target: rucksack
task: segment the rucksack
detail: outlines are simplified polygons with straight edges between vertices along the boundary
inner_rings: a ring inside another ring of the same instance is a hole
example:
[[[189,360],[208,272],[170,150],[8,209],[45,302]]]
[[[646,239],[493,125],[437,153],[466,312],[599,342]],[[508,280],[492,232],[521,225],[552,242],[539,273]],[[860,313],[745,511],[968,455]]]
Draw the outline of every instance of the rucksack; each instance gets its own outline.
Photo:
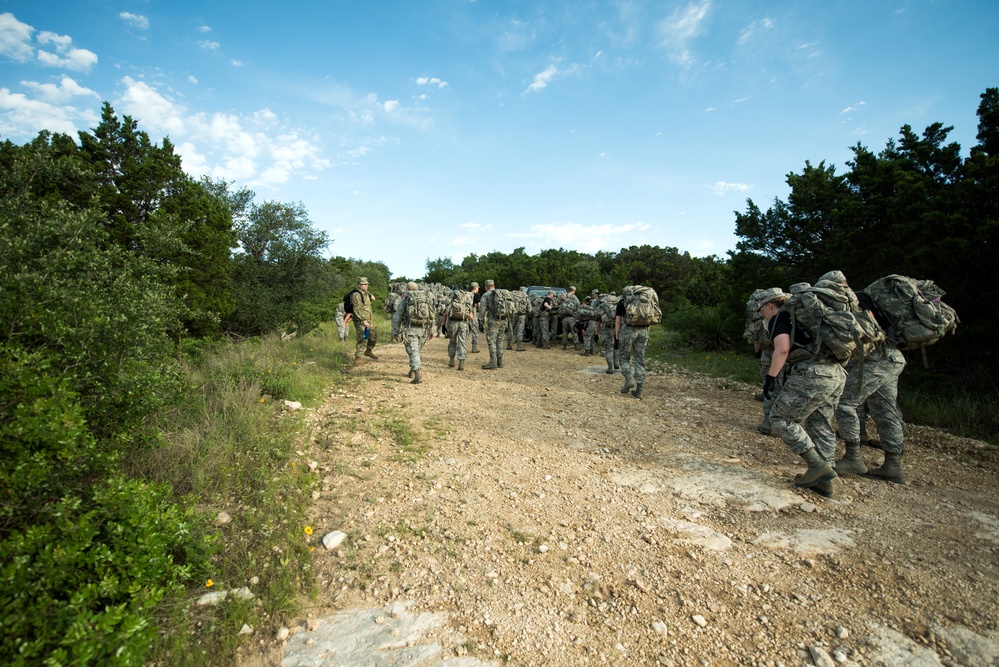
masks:
[[[431,302],[429,294],[425,291],[406,291],[407,309],[407,314],[410,325],[421,326],[426,326],[434,323],[435,319],[435,308]]]
[[[473,293],[460,290],[456,290],[453,294],[447,309],[449,319],[454,320],[468,320],[472,312],[473,300]]]
[[[516,307],[512,293],[506,289],[500,289],[494,288],[495,296],[490,300],[491,310],[489,315],[497,319],[506,319],[516,315]]]
[[[399,300],[401,299],[401,295],[396,292],[389,292],[384,301],[383,308],[386,313],[393,314],[397,308]]]
[[[578,301],[565,297],[566,298],[559,303],[558,314],[561,317],[569,317],[575,315],[578,309]]]
[[[353,306],[351,298],[354,293],[361,292],[356,288],[347,293],[344,298],[343,303],[345,314],[353,314],[354,312]]]
[[[576,313],[577,320],[582,321],[587,321],[598,318],[599,312],[597,308],[591,304],[581,304]]]
[[[658,295],[653,288],[639,285],[630,287],[630,294],[626,297],[625,306],[625,323],[632,326],[648,326],[659,323],[663,315],[659,305]]]
[[[742,337],[750,344],[765,343],[769,342],[769,338],[763,315],[759,311],[758,293],[765,291],[758,289],[746,303],[746,326]]]
[[[851,359],[862,359],[875,349],[877,345],[885,341],[885,334],[873,316],[867,311],[860,309],[856,294],[848,286],[832,281],[819,281],[813,286],[796,291],[782,308],[790,314],[792,327],[792,340],[794,340],[793,328],[803,325],[812,335],[814,341],[809,350],[814,358],[821,354],[843,363]]]
[[[516,316],[527,316],[530,306],[528,296],[525,292],[518,290],[516,291],[511,291],[512,296],[516,307]]]
[[[614,295],[605,295],[600,297],[599,306],[601,320],[603,324],[613,324],[616,316],[616,307],[621,297]]]
[[[947,293],[929,280],[916,280],[902,275],[892,274],[876,280],[863,290],[875,303],[891,324],[887,332],[888,337],[902,350],[913,350],[932,345],[945,335],[956,331],[959,320],[955,310],[940,299]]]

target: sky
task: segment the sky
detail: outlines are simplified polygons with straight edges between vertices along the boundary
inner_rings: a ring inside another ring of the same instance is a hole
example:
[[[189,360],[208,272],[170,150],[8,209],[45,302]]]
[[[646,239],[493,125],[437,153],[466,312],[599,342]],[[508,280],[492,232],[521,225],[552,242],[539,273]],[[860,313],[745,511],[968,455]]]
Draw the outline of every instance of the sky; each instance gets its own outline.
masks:
[[[523,249],[530,255],[551,247],[594,254],[645,244],[723,258],[736,247],[735,218],[751,198],[763,210],[788,195],[786,175],[823,162],[844,173],[857,143],[877,152],[907,124],[919,133],[936,121],[954,128],[949,137],[967,151],[977,143],[977,107],[986,88],[999,86],[999,3],[994,0],[566,0],[289,0],[285,2],[158,0],[0,0],[0,139],[26,144],[43,129],[72,135],[96,127],[104,100],[159,142],[169,136],[188,174],[221,179],[255,191],[255,202],[303,203],[313,224],[332,238],[328,254],[386,263],[394,277],[422,278],[427,261]]]

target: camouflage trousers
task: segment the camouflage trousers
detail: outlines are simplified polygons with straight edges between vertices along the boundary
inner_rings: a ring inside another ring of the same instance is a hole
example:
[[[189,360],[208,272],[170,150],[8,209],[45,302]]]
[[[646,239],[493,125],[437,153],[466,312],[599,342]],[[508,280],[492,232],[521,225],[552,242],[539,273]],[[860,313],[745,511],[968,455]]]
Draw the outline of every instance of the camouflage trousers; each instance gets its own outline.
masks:
[[[362,321],[357,320],[353,320],[356,340],[355,353],[355,358],[361,357],[366,350],[373,350],[376,344],[377,334],[375,327],[371,325],[369,333],[369,339],[365,341],[364,334],[364,326]]]
[[[474,314],[473,318],[469,324],[469,331],[471,338],[473,349],[477,350],[479,345],[479,326],[482,322],[481,318],[478,314]]]
[[[518,344],[523,342],[526,322],[526,315],[517,315],[507,320],[508,324],[507,334],[509,342]]]
[[[449,338],[448,353],[450,359],[466,360],[468,352],[468,346],[467,346],[469,335],[472,325],[468,320],[448,320],[447,325],[447,329]]]
[[[814,447],[825,460],[832,462],[835,456],[835,432],[832,425],[832,419],[846,380],[846,371],[839,363],[816,359],[799,362],[786,371],[784,382],[770,412],[771,429],[794,453],[801,454]]]
[[[489,318],[486,330],[486,337],[490,358],[495,358],[500,361],[505,350],[507,326],[506,319],[501,319]]]
[[[551,325],[552,318],[547,311],[539,316],[540,323],[539,324],[541,332],[541,340],[542,344],[546,345],[550,344],[551,334]]]
[[[402,335],[405,349],[409,358],[410,370],[417,371],[422,369],[420,354],[422,348],[426,343],[428,339],[428,330],[423,327],[413,327],[403,330]]]
[[[645,366],[645,354],[649,340],[649,326],[633,326],[624,324],[621,326],[619,348],[621,369],[623,374],[632,376],[637,384],[644,384],[646,371]]]
[[[540,316],[536,315],[531,316],[532,328],[532,342],[537,346],[541,346],[541,333]]]
[[[782,370],[778,375],[774,390],[771,394],[772,398],[768,399],[764,396],[763,407],[764,422],[766,421],[771,411],[778,392],[783,382],[784,371]],[[763,347],[760,359],[761,385],[768,375],[772,359],[772,349],[768,346]]]
[[[602,331],[606,332],[602,335],[604,356],[607,363],[614,368],[619,368],[621,356],[620,354],[621,350],[614,347],[614,340],[613,325],[609,326],[603,326]]]
[[[591,320],[587,322],[583,337],[583,346],[585,351],[593,351],[593,340],[596,333],[596,322]]]
[[[563,343],[569,345],[574,345],[576,341],[575,336],[574,328],[576,321],[575,316],[567,316],[562,319]]]
[[[883,352],[878,352],[865,359],[861,376],[859,361],[851,361],[847,366],[847,377],[844,389],[835,412],[839,432],[842,438],[849,442],[859,442],[862,436],[860,420],[863,411],[858,409],[866,400],[871,416],[875,421],[883,450],[892,453],[902,453],[903,419],[897,404],[897,392],[898,380],[906,364],[903,354],[894,347],[887,346]]]

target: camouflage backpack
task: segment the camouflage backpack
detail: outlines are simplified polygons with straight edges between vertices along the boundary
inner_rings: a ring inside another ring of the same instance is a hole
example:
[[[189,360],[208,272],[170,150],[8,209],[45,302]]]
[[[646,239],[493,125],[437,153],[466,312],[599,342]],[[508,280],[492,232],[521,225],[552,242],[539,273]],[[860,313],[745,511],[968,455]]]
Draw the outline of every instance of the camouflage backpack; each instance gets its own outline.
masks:
[[[407,315],[411,326],[427,326],[434,323],[436,310],[435,306],[432,302],[428,292],[419,290],[417,291],[407,291],[405,297],[407,301]]]
[[[383,308],[386,313],[394,314],[399,300],[401,297],[397,292],[389,292],[386,297],[383,303]]]
[[[625,298],[625,323],[632,326],[648,326],[657,324],[661,321],[662,315],[657,294],[652,287],[636,285],[626,289]]]
[[[455,290],[447,307],[448,318],[452,320],[469,320],[472,313],[473,299],[473,293],[461,290]]]
[[[526,293],[520,290],[512,291],[511,292],[516,308],[515,316],[526,316],[530,310],[530,306],[528,296]]]
[[[506,319],[516,315],[516,308],[513,295],[508,289],[498,289],[494,288],[495,296],[489,301],[490,307],[489,315],[497,319]]]
[[[750,344],[769,344],[769,337],[763,315],[759,311],[759,296],[767,290],[757,289],[746,303],[746,326],[742,337]]]
[[[851,359],[862,359],[885,340],[885,334],[873,316],[867,311],[860,309],[856,294],[848,286],[828,280],[821,280],[813,286],[800,289],[785,303],[782,309],[790,314],[793,340],[793,328],[803,326],[812,334],[814,342],[809,350],[814,358],[820,354],[831,357],[840,362],[845,362]]]
[[[616,313],[616,307],[621,297],[614,295],[602,295],[599,300],[599,314],[602,324],[614,324]]]
[[[576,314],[577,319],[581,321],[586,321],[598,319],[600,310],[591,303],[589,304],[581,304]]]
[[[540,307],[543,299],[540,295],[534,294],[530,294],[528,297],[528,316],[532,317],[536,317],[540,315]]]
[[[576,315],[579,306],[578,304],[578,300],[572,300],[567,295],[563,295],[563,298],[560,300],[558,308],[558,315],[561,317],[568,317]]]
[[[887,335],[902,350],[913,350],[932,345],[945,335],[956,331],[959,319],[954,309],[941,300],[946,293],[930,280],[916,280],[902,275],[892,274],[876,280],[863,290],[873,301],[891,323]]]

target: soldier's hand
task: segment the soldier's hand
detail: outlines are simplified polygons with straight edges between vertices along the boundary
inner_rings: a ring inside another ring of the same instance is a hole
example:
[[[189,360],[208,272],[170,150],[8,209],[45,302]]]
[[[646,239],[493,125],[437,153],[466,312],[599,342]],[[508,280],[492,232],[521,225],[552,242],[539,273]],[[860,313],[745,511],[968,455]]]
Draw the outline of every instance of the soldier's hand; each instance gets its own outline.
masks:
[[[774,377],[768,374],[764,381],[762,389],[765,399],[769,400],[775,392],[776,377]]]

